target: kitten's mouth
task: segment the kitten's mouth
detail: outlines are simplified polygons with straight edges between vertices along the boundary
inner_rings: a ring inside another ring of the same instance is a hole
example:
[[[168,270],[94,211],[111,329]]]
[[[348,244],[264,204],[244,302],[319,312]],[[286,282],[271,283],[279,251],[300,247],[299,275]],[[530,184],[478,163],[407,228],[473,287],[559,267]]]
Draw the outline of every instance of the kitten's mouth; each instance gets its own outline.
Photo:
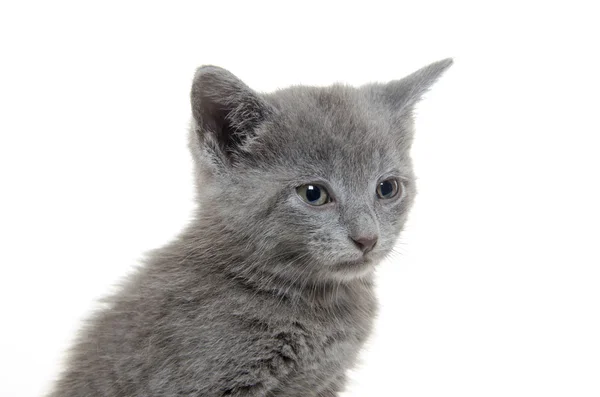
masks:
[[[367,273],[374,268],[374,264],[372,260],[367,257],[362,257],[361,259],[350,261],[345,261],[338,264],[334,267],[335,271],[338,272],[350,274],[356,273],[363,274]]]

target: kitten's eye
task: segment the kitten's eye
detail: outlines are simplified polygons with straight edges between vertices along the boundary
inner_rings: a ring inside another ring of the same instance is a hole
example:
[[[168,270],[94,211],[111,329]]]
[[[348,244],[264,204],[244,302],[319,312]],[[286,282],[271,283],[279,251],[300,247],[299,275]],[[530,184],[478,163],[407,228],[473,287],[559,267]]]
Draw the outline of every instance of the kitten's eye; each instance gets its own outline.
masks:
[[[397,180],[392,178],[393,179],[388,179],[380,182],[376,190],[377,196],[381,199],[390,199],[396,196],[400,190],[400,186]]]
[[[328,203],[332,201],[329,194],[326,189],[322,186],[314,184],[308,184],[297,187],[296,190],[301,199],[307,203],[314,206],[320,206]]]

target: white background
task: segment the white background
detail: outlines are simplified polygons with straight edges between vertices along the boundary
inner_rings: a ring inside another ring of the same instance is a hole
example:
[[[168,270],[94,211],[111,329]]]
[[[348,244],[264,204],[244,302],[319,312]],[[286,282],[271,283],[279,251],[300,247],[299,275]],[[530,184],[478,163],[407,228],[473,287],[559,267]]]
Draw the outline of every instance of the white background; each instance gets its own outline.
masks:
[[[396,257],[379,268],[379,291],[382,307],[376,330],[345,396],[600,396],[600,269],[599,108],[600,78],[598,13],[591,2],[445,2],[377,3],[281,2],[275,3],[153,2],[11,2],[0,4],[0,396],[40,396],[58,370],[63,351],[93,304],[149,250],[165,243],[187,222],[192,209],[192,168],[185,141],[190,114],[188,95],[193,72],[200,64],[216,64],[231,70],[256,90],[267,91],[293,84],[361,83],[397,79],[432,61],[452,56],[456,63],[419,106],[414,157],[421,191]]]

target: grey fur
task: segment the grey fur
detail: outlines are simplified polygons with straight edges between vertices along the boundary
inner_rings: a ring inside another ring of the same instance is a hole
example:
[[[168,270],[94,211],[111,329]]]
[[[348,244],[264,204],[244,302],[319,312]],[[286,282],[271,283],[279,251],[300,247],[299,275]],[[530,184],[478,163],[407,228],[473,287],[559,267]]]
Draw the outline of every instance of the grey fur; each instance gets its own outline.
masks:
[[[415,194],[414,178],[409,153],[413,132],[412,107],[452,61],[448,59],[432,64],[403,79],[385,84],[371,84],[356,88],[340,85],[323,88],[299,86],[264,95],[254,92],[232,74],[214,65],[199,68],[194,79],[191,96],[193,116],[189,145],[195,162],[199,205],[194,221],[170,244],[154,252],[145,263],[86,325],[71,351],[66,368],[50,397],[149,397],[154,396],[333,397],[343,388],[346,370],[351,367],[370,332],[376,309],[373,287],[373,267],[390,252],[402,228]],[[334,196],[334,202],[322,207],[312,207],[299,199],[295,187],[313,182],[324,184]],[[382,200],[375,196],[378,181],[390,175],[400,178],[404,187],[396,199]],[[350,238],[378,235],[375,248],[364,256]]]

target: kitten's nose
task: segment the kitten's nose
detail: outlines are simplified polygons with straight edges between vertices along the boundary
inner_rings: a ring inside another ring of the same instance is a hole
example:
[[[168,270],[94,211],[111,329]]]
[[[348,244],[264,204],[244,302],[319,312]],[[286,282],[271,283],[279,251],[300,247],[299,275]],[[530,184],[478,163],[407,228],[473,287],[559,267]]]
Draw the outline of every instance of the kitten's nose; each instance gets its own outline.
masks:
[[[377,241],[377,236],[372,236],[368,237],[362,236],[357,238],[351,237],[351,238],[357,247],[362,250],[365,254],[371,251],[375,245]]]

